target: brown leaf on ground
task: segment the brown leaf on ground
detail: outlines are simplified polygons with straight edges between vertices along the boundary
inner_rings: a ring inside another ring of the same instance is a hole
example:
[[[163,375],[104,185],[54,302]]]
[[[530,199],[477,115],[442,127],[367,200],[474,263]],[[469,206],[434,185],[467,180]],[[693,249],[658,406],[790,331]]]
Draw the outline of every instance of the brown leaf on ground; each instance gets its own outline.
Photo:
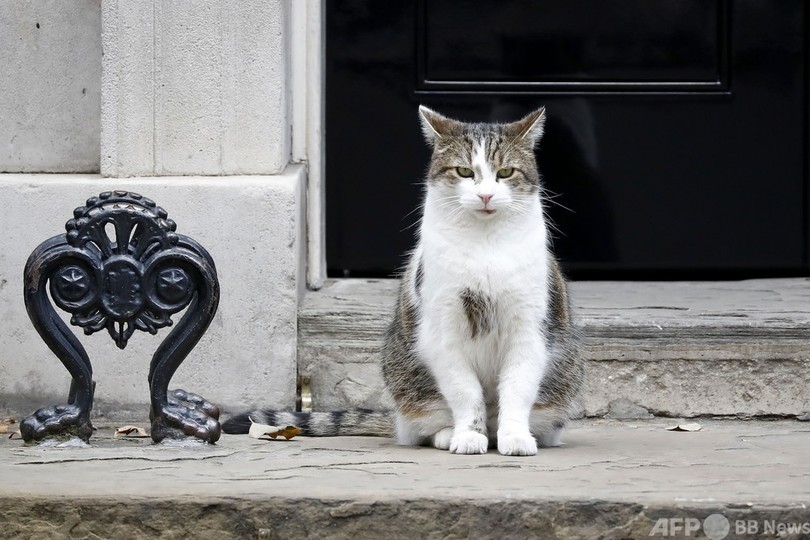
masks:
[[[20,430],[16,430],[16,431],[10,433],[9,438],[9,439],[22,438],[22,436]]]
[[[249,434],[252,438],[268,440],[265,438],[275,439],[278,437],[283,437],[287,440],[289,440],[301,433],[301,429],[294,426],[286,426],[280,427],[257,423],[253,422],[249,430]]]
[[[283,437],[287,440],[289,440],[301,433],[301,429],[294,426],[285,426],[275,433],[268,433],[268,436],[273,439],[279,436]]]
[[[12,418],[5,419],[0,422],[0,434],[10,433],[16,425],[16,420]]]
[[[115,437],[144,438],[149,436],[144,428],[130,425],[129,425],[117,428],[114,434]]]

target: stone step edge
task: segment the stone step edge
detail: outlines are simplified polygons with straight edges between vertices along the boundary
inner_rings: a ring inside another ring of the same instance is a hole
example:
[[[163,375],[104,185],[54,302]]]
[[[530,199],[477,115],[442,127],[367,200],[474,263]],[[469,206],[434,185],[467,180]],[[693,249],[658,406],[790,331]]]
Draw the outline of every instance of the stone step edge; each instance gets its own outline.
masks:
[[[810,399],[803,382],[810,367],[810,279],[791,279],[684,283],[576,282],[571,285],[582,328],[589,375],[583,414],[589,417],[633,418],[654,415],[667,417],[792,418],[810,411]],[[382,379],[374,366],[378,363],[383,334],[393,309],[398,284],[396,280],[332,279],[320,290],[307,293],[299,307],[298,350],[298,377],[309,377],[314,407],[320,410],[337,410],[358,407],[377,408],[381,406]]]
[[[234,498],[189,495],[182,498],[163,498],[153,497],[28,497],[24,495],[0,497],[0,535],[11,538],[82,534],[104,537],[151,537],[156,535],[178,537],[257,538],[333,537],[338,538],[426,537],[431,535],[460,537],[617,538],[648,538],[658,533],[675,531],[689,525],[693,534],[702,527],[728,524],[733,534],[738,523],[752,527],[755,522],[760,532],[769,524],[803,525],[810,522],[810,508],[800,504],[724,504],[718,501],[704,502],[674,501],[649,504],[584,498],[577,500],[522,500],[409,497],[382,500],[356,499],[288,498],[280,494]]]

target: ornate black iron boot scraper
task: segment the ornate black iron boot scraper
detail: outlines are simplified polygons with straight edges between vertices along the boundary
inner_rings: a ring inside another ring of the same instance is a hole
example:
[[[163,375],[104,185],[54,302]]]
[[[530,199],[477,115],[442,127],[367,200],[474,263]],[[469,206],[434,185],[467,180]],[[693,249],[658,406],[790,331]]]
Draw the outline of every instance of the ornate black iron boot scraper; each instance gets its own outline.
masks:
[[[186,308],[185,314],[154,352],[149,371],[151,435],[155,443],[167,438],[195,437],[213,444],[220,438],[219,409],[201,397],[181,390],[168,391],[169,380],[206,331],[218,307],[219,288],[214,261],[204,248],[193,239],[175,232],[176,224],[168,218],[166,211],[147,198],[133,192],[113,191],[88,199],[85,206],[75,209],[73,218],[66,223],[66,234],[54,236],[38,246],[29,257],[24,270],[24,298],[29,317],[41,337],[70,373],[72,378],[67,404],[41,408],[21,423],[21,432],[26,442],[72,435],[88,441],[93,430],[90,418],[95,387],[91,363],[83,346],[55,311],[53,304],[71,314],[70,323],[83,328],[86,336],[106,329],[119,348],[124,349],[136,329],[156,334],[159,328],[172,325],[171,316]]]

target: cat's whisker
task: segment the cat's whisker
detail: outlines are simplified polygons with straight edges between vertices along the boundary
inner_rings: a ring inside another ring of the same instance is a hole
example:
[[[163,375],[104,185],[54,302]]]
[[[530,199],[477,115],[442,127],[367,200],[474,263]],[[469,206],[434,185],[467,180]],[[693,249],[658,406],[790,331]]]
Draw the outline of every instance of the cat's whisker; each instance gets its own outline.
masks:
[[[509,208],[517,212],[524,213],[528,211],[529,209],[528,205],[520,203],[513,203]]]
[[[460,195],[455,195],[451,196],[443,197],[435,199],[433,199],[437,202],[443,203],[449,201],[455,201],[460,199]]]
[[[452,212],[457,210],[461,208],[461,206],[459,205],[445,205],[447,206],[439,207],[439,209],[443,212]]]
[[[541,187],[540,192],[541,200],[546,201],[572,213],[576,213],[577,212],[555,200],[563,195],[561,194],[555,193],[545,188]]]
[[[563,238],[567,236],[556,224],[551,218],[548,214],[548,212],[544,210],[544,218],[547,226],[549,230],[555,233],[560,236],[551,235],[550,234],[551,238]]]
[[[437,206],[441,209],[451,208],[460,205],[460,197],[453,198],[455,199],[439,202]]]
[[[513,197],[509,204],[509,207],[522,212],[528,212],[531,207],[532,199],[525,197]]]
[[[456,201],[460,199],[460,195],[451,195],[453,196],[449,196],[435,199],[435,201],[441,203],[451,201]]]
[[[408,217],[417,212],[422,213],[424,209],[424,203],[420,204],[410,212],[404,216],[401,220],[402,221],[406,220]]]
[[[521,206],[516,206],[514,207],[510,207],[510,211],[513,215],[518,216],[528,215],[529,211],[527,207]]]
[[[448,215],[449,218],[454,219],[464,214],[465,210],[465,208],[461,206],[452,209]]]
[[[401,233],[406,231],[416,226],[417,225],[421,224],[422,220],[421,215],[418,219],[409,225],[405,227],[399,231]]]

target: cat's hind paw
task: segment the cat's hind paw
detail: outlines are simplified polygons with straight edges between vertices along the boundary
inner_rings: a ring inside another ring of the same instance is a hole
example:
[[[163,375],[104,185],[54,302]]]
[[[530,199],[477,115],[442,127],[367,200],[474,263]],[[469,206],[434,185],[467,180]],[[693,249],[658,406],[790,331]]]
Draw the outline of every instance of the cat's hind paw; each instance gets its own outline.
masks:
[[[536,440],[528,433],[499,433],[497,438],[498,450],[502,455],[517,456],[532,456],[537,454],[538,448]]]
[[[472,431],[465,431],[454,434],[450,441],[449,449],[451,453],[460,454],[485,454],[488,449],[488,438],[486,435]]]
[[[453,428],[447,427],[434,434],[432,438],[432,445],[436,448],[442,450],[448,450],[450,447],[453,434]]]

